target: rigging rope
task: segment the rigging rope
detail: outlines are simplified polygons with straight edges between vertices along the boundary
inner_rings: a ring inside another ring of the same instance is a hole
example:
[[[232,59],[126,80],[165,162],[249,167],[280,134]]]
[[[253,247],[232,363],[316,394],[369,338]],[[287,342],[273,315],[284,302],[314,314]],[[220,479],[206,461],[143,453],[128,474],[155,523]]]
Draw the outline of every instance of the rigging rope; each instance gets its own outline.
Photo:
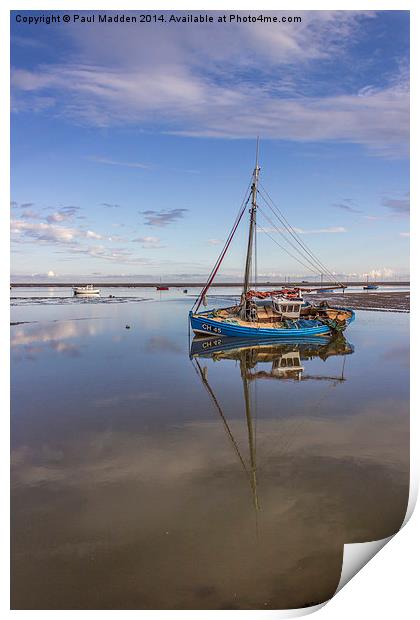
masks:
[[[260,206],[261,212],[265,218],[275,230],[276,232],[280,234],[285,241],[292,247],[294,251],[298,253],[302,258],[308,264],[316,269],[316,274],[319,274],[319,266],[306,256],[288,237],[269,217],[262,209],[261,204]]]
[[[294,228],[290,224],[279,208],[275,203],[264,187],[260,183],[260,186],[265,195],[267,196],[268,200],[264,197],[263,193],[259,189],[259,194],[282,225],[302,248],[311,259],[317,263],[322,273],[331,277],[333,281],[338,284],[342,285],[326,266],[320,261],[303,240],[301,240]]]
[[[250,199],[251,195],[249,191],[251,184],[250,180],[239,211],[239,212],[222,250],[199,296],[196,300],[191,311],[198,310],[204,298],[206,293],[210,287],[212,282],[213,281],[222,262],[239,224],[245,210]],[[246,197],[248,193],[248,199]]]
[[[257,279],[258,275],[257,270],[257,231],[256,218],[255,221],[255,228],[256,228],[254,236],[254,289],[257,290]]]
[[[292,258],[316,275],[319,275],[319,270],[312,268],[317,266],[314,265],[296,248],[291,244],[294,250],[299,252],[303,257],[307,264],[295,256],[286,248],[279,243],[275,238],[270,235],[266,229],[260,226],[260,229],[277,245],[283,250]],[[263,216],[276,230],[280,234],[289,241],[281,231],[264,212],[260,206],[260,212]]]
[[[225,429],[239,459],[243,469],[251,484],[251,474],[250,473],[242,456],[237,443],[230,428],[226,417],[218,401],[216,396],[209,383],[201,366],[196,358],[191,361],[195,371],[201,379],[203,384],[222,420]]]
[[[257,206],[264,217],[271,225],[302,258],[306,262],[303,262],[274,239],[264,228],[260,228],[270,239],[291,257],[313,273],[317,275],[321,274],[331,278],[333,282],[341,286],[344,286],[313,253],[303,240],[300,239],[295,230],[290,224],[263,186],[260,185],[261,189],[257,190],[258,194],[262,199],[280,223],[282,227],[294,240],[303,249],[303,253],[267,215],[262,209],[261,205]],[[251,197],[250,189],[252,185],[252,178],[249,183],[233,226],[220,253],[218,258],[200,294],[195,301],[191,311],[198,310],[219,269],[240,222]],[[255,233],[254,248],[254,279],[255,288],[257,288],[257,236]]]
[[[278,219],[285,231],[289,233],[292,237],[300,246],[313,262],[314,260],[317,265],[318,269],[321,268],[323,273],[325,272],[325,275],[330,272],[313,253],[305,243],[301,240],[296,231],[290,224],[286,218],[274,202],[266,190],[263,187],[262,190],[267,197],[266,199],[262,192],[260,195],[261,197],[277,219]]]

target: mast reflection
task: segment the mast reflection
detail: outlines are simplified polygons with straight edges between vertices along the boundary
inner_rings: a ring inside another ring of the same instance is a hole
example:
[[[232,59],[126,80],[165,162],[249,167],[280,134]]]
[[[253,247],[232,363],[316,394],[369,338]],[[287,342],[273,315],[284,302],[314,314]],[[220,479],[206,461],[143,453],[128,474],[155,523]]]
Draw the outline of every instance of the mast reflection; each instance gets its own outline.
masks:
[[[345,381],[344,373],[346,356],[354,352],[354,348],[341,334],[333,338],[314,338],[296,341],[253,341],[248,339],[241,341],[236,338],[194,338],[191,343],[190,354],[194,367],[222,420],[225,430],[250,484],[254,508],[257,514],[260,509],[260,502],[258,496],[256,448],[256,436],[254,420],[257,411],[252,412],[250,393],[250,384],[258,380],[267,379],[286,381],[325,381],[337,384]],[[240,373],[242,381],[248,439],[249,455],[248,464],[242,455],[228,422],[226,416],[208,379],[208,367],[201,364],[206,358],[214,361],[231,360],[239,362]],[[332,356],[344,357],[340,374],[334,375],[306,374],[303,362],[318,358],[325,361]],[[270,370],[258,369],[258,364],[271,364]]]

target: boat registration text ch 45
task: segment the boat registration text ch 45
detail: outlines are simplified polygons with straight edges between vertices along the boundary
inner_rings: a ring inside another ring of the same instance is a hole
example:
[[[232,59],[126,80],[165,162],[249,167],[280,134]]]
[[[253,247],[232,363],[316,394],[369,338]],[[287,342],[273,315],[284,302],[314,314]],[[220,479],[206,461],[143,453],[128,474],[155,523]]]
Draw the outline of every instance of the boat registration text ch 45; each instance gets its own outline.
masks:
[[[217,333],[221,333],[221,328],[217,327],[204,323],[202,325],[202,329],[210,332]]]

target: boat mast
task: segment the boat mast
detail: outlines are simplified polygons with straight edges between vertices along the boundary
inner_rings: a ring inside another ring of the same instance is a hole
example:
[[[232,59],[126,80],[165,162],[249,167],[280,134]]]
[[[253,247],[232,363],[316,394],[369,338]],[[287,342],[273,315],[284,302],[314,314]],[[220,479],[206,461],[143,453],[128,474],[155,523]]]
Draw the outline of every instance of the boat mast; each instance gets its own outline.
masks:
[[[198,373],[219,414],[223,422],[225,429],[246,474],[248,478],[251,488],[256,518],[257,520],[260,507],[258,495],[257,476],[256,445],[252,419],[249,389],[249,383],[247,377],[247,370],[246,351],[240,356],[240,366],[243,388],[248,435],[248,441],[250,453],[249,468],[242,456],[238,445],[229,426],[228,422],[218,401],[215,394],[210,386],[207,376],[207,368],[202,368],[197,359],[194,359]]]
[[[245,315],[246,299],[246,295],[248,291],[251,271],[252,253],[253,243],[256,225],[257,195],[259,174],[260,168],[258,164],[259,146],[259,138],[257,138],[256,153],[256,161],[253,176],[253,181],[251,189],[252,195],[252,205],[250,211],[250,224],[249,229],[247,253],[245,265],[244,283],[241,304],[243,309],[242,314]]]
[[[249,387],[247,376],[247,372],[246,355],[246,350],[240,360],[241,377],[242,377],[245,406],[248,434],[248,439],[250,455],[250,469],[249,476],[253,499],[254,508],[257,516],[258,511],[260,508],[258,497],[257,484],[257,470],[256,461],[255,438],[252,420]]]

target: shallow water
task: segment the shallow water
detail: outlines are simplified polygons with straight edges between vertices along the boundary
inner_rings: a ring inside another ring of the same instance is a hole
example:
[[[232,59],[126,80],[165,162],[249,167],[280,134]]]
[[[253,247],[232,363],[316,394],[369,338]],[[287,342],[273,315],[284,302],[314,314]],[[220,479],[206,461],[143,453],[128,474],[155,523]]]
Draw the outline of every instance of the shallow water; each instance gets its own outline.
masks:
[[[347,342],[221,349],[216,339],[193,347],[198,356],[190,358],[187,315],[195,291],[183,294],[182,289],[159,293],[151,289],[104,289],[100,300],[77,300],[55,289],[13,291],[12,324],[12,608],[187,609],[295,608],[315,604],[331,597],[340,579],[343,544],[381,539],[397,531],[405,517],[409,484],[408,351],[408,314],[360,312],[346,333]],[[211,304],[222,303],[223,294],[211,299]],[[124,299],[105,298],[110,293]]]

